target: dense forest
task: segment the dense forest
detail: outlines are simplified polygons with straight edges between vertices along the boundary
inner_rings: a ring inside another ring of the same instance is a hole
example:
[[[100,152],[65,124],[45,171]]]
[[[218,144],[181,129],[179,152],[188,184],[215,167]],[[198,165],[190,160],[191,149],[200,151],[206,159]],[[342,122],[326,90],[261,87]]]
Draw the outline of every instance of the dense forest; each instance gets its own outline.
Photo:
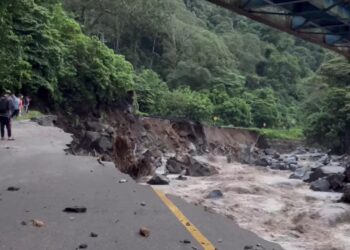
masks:
[[[37,97],[51,109],[59,108],[68,112],[100,110],[111,107],[130,91],[136,92],[138,113],[142,115],[151,115],[173,118],[185,118],[216,125],[248,127],[289,128],[298,127],[303,128],[308,139],[342,151],[346,150],[350,127],[350,95],[349,91],[350,65],[346,59],[318,47],[254,22],[201,0],[61,0],[1,0],[0,7],[0,80],[3,88]]]
[[[308,44],[289,36],[253,22],[201,0],[183,1],[184,0],[116,1],[108,0],[94,1],[66,0],[66,7],[73,12],[75,17],[83,26],[85,32],[90,35],[96,35],[107,45],[118,53],[125,55],[127,60],[133,64],[138,74],[136,81],[136,89],[140,98],[140,111],[147,114],[187,117],[209,122],[212,117],[218,117],[217,123],[224,125],[244,126],[291,127],[298,123],[298,109],[297,104],[303,97],[299,85],[316,71],[325,59],[325,53],[322,49]]]

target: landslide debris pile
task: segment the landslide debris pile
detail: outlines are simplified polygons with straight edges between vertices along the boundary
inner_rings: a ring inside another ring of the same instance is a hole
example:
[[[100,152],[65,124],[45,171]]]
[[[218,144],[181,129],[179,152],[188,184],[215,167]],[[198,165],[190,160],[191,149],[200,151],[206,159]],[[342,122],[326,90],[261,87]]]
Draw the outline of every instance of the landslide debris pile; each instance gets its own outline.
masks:
[[[248,157],[247,148],[260,143],[259,136],[254,132],[236,129],[206,127],[198,123],[186,121],[176,121],[154,118],[143,118],[134,116],[129,113],[116,112],[102,122],[102,119],[90,118],[83,121],[79,121],[76,125],[65,128],[74,134],[74,139],[70,146],[69,151],[74,154],[81,155],[91,155],[99,157],[103,161],[114,161],[117,167],[123,172],[128,174],[136,179],[145,176],[153,175],[158,168],[165,168],[167,173],[195,176],[210,176],[218,172],[211,166],[194,159],[193,156],[202,155],[210,152],[214,154],[227,155],[230,159],[242,161]]]
[[[194,156],[207,155],[218,155],[225,156],[228,162],[236,161],[241,163],[264,167],[275,170],[292,171],[290,178],[299,179],[310,184],[310,188],[315,191],[328,191],[344,193],[343,202],[350,202],[350,156],[332,156],[319,150],[300,147],[288,154],[282,149],[283,155],[274,149],[270,148],[266,140],[254,132],[239,129],[208,127],[189,121],[174,121],[147,117],[137,117],[129,113],[116,112],[103,122],[99,119],[90,119],[79,122],[77,126],[71,128],[74,132],[75,137],[70,148],[71,153],[83,155],[91,154],[103,161],[114,161],[118,169],[136,179],[146,176],[154,176],[148,182],[153,185],[167,185],[170,181],[165,175],[170,174],[177,174],[179,180],[186,180],[186,176],[209,176],[218,174],[218,170],[207,162],[200,161]]]

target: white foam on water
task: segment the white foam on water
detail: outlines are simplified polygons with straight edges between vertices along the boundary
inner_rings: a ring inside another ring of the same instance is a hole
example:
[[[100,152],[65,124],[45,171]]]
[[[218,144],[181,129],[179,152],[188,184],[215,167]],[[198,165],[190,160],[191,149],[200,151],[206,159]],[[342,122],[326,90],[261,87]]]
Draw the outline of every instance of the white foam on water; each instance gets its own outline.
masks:
[[[309,189],[309,185],[299,180],[292,180],[288,178],[291,172],[287,171],[278,171],[236,163],[227,164],[225,157],[209,157],[212,161],[208,160],[206,156],[196,157],[199,161],[205,161],[216,166],[220,173],[214,176],[206,177],[189,177],[187,181],[180,181],[173,178],[170,185],[162,187],[165,192],[182,197],[189,202],[206,206],[221,214],[228,216],[233,219],[242,227],[256,233],[261,237],[280,244],[285,250],[350,250],[350,206],[345,204],[337,205],[336,201],[340,198],[341,194],[325,192],[315,192]],[[206,199],[206,194],[215,189],[219,189],[225,194],[223,198],[214,200]]]

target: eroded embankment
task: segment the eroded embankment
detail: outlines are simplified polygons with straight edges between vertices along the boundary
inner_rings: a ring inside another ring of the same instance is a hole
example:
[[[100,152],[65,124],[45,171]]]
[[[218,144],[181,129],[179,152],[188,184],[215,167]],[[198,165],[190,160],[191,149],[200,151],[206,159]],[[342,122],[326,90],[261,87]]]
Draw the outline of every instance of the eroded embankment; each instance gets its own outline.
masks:
[[[254,132],[237,129],[206,127],[198,123],[186,121],[173,121],[155,118],[148,118],[136,117],[130,114],[121,112],[116,112],[103,119],[90,118],[86,120],[81,120],[74,126],[65,126],[67,130],[75,135],[75,138],[71,145],[71,152],[75,154],[79,154],[83,155],[90,154],[101,157],[102,160],[113,160],[121,171],[130,175],[135,178],[153,174],[157,168],[163,165],[164,161],[172,155],[202,155],[209,152],[216,154],[225,155],[231,159],[244,161],[248,159],[252,150],[255,145],[260,144],[263,140]]]
[[[300,148],[296,149],[300,144],[277,142],[270,149],[266,140],[254,132],[238,129],[207,127],[200,124],[186,121],[173,121],[155,118],[139,118],[127,113],[118,112],[103,119],[91,119],[80,121],[74,129],[76,137],[71,146],[71,152],[78,154],[92,154],[104,160],[114,161],[117,167],[123,172],[143,181],[142,177],[160,174],[151,184],[171,184],[163,189],[167,192],[184,198],[189,202],[202,204],[237,221],[241,226],[281,245],[287,250],[349,250],[350,227],[349,220],[350,209],[348,205],[338,202],[350,182],[350,160],[348,156],[339,157],[331,156],[317,150]],[[213,200],[207,197],[210,192],[218,189],[223,196]],[[315,192],[309,189],[310,185],[313,190],[327,192]],[[294,151],[287,154],[281,154],[289,151]],[[350,201],[350,191],[347,197]]]

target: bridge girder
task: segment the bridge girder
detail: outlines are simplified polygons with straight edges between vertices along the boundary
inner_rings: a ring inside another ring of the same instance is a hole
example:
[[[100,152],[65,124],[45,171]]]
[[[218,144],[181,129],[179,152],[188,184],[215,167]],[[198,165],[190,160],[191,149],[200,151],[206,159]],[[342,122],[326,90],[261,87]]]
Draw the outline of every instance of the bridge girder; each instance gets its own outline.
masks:
[[[350,0],[206,0],[254,20],[313,43],[320,45],[325,48],[332,50],[340,54],[350,58]]]

